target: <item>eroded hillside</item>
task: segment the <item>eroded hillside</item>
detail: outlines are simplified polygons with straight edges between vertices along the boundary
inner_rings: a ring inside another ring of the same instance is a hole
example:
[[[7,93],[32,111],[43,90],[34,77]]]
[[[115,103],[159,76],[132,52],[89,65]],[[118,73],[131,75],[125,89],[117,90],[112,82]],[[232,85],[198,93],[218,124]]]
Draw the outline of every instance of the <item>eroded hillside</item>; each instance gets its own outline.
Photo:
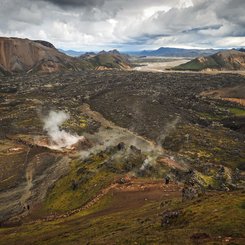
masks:
[[[55,48],[54,45],[48,42],[40,40],[35,40],[35,41],[27,39],[15,38],[0,37],[0,75],[4,76],[19,73],[25,74],[32,73],[51,73],[65,71],[74,71],[96,69],[123,69],[123,70],[131,68],[131,64],[125,56],[116,51],[102,52],[91,57],[84,57],[76,58],[66,55]]]

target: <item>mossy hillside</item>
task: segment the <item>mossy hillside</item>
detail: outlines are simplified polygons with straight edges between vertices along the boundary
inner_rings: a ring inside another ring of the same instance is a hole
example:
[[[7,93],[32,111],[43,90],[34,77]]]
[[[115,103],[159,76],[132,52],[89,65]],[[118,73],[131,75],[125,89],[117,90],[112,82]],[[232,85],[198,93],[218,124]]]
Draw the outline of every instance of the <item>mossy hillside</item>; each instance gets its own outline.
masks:
[[[210,68],[211,69],[219,69],[220,65],[211,57],[205,57],[205,62],[201,62],[199,59],[195,59],[188,62],[184,64],[182,64],[176,67],[172,68],[174,70],[187,70],[196,71],[200,71],[204,69]]]
[[[18,244],[83,244],[89,242],[93,244],[162,244],[193,244],[194,241],[189,238],[194,234],[199,233],[205,233],[210,237],[204,241],[196,241],[202,244],[221,244],[225,237],[230,237],[229,240],[235,244],[243,244],[245,220],[244,197],[242,192],[224,193],[213,193],[188,202],[182,202],[179,200],[169,202],[167,206],[163,206],[158,202],[148,202],[140,207],[110,213],[101,211],[112,205],[117,205],[117,201],[112,196],[108,199],[100,200],[104,204],[92,213],[86,215],[83,211],[75,215],[68,218],[51,222],[44,222],[6,229],[0,230],[0,244],[13,244],[18,241]],[[161,227],[161,214],[172,210],[177,210],[181,213],[174,222]]]
[[[84,71],[82,70],[90,70],[94,69],[94,67],[90,62],[83,59],[78,60],[80,61],[76,61],[75,60],[74,65],[76,68],[76,69]]]
[[[48,211],[48,212],[52,211],[61,212],[71,210],[82,206],[99,194],[101,190],[109,185],[113,182],[115,174],[104,171],[97,171],[97,165],[99,165],[102,159],[94,159],[94,161],[89,164],[78,160],[71,161],[71,169],[68,175],[65,176],[59,180],[55,183],[53,188],[49,191],[48,195],[44,204],[44,209]]]
[[[44,206],[45,212],[62,212],[81,207],[92,199],[101,192],[101,190],[107,187],[117,179],[130,172],[138,170],[141,166],[145,157],[140,154],[130,153],[128,155],[124,152],[117,151],[117,147],[112,147],[98,154],[92,155],[87,159],[83,161],[74,159],[76,160],[71,161],[69,174],[63,177],[55,183],[53,188],[48,193]],[[158,177],[159,173],[155,171],[150,175]],[[157,169],[161,172],[166,170],[164,167],[160,168],[159,165]]]
[[[243,206],[245,200],[244,196],[242,192],[236,192],[232,193],[218,193],[214,194],[210,197],[204,197],[200,203],[195,201],[188,206],[184,208],[184,214],[185,218],[189,223],[188,227],[204,227],[210,234],[214,235],[218,234],[222,236],[243,237],[244,233],[244,226],[245,210]]]
[[[121,66],[129,65],[129,63],[124,57],[120,55],[115,55],[106,53],[104,54],[99,54],[91,58],[89,58],[90,63],[96,67],[101,66],[103,66],[109,68],[115,68],[119,69],[123,67]]]
[[[68,174],[56,182],[48,194],[44,206],[44,212],[63,212],[81,207],[99,194],[101,190],[107,187],[116,180],[124,176],[129,173],[143,177],[162,178],[167,170],[166,166],[157,163],[153,166],[146,168],[144,172],[139,170],[147,156],[139,151],[129,149],[119,150],[117,146],[112,146],[101,152],[96,154],[91,154],[87,159],[83,160],[74,159],[70,164],[70,170]]]
[[[112,65],[114,62],[114,57],[110,55],[106,54],[101,54],[97,56],[90,59],[90,60],[95,66],[99,66],[99,65],[103,66],[107,66],[112,67]]]
[[[178,153],[192,160],[196,167],[200,166],[205,163],[212,163],[218,165],[223,165],[228,167],[234,169],[240,166],[244,163],[245,155],[244,151],[245,147],[245,144],[237,141],[235,135],[231,135],[229,132],[229,129],[224,128],[220,128],[217,130],[214,128],[205,128],[197,125],[187,124],[185,125],[180,125],[167,137],[163,143],[163,147],[167,149]]]

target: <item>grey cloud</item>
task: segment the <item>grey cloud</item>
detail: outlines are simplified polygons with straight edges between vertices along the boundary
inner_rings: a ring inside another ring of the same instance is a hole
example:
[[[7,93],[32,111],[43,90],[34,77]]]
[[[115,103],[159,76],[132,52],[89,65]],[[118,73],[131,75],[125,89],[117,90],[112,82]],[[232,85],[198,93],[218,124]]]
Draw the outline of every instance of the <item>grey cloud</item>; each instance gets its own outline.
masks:
[[[229,1],[222,0],[224,1],[220,1],[220,2],[216,9],[216,13],[219,19],[220,18],[226,20],[226,21],[241,25],[244,25],[243,28],[245,28],[245,18],[244,12],[245,6],[245,1],[243,0],[227,0]]]
[[[216,30],[220,29],[223,25],[219,24],[216,25],[206,26],[199,27],[195,27],[188,30],[184,30],[183,33],[197,32],[205,30]]]
[[[173,41],[179,44],[190,44],[194,41],[198,47],[198,45],[209,44],[211,39],[215,44],[215,40],[221,38],[229,36],[238,37],[244,37],[245,33],[245,24],[244,26],[245,17],[242,10],[245,9],[245,2],[242,0],[232,1],[222,0],[218,2],[207,0],[193,0],[194,5],[187,8],[173,8],[166,12],[158,12],[156,15],[142,23],[142,28],[138,28],[153,35],[163,32],[174,38],[168,43],[174,44]],[[171,39],[163,39],[167,41]],[[165,45],[169,45],[166,42]]]
[[[0,0],[0,13],[1,17],[0,28],[0,35],[12,36],[13,35],[35,39],[45,39],[48,41],[53,42],[55,46],[64,48],[85,49],[92,49],[98,47],[113,47],[127,45],[131,45],[133,50],[145,45],[162,46],[196,46],[209,47],[213,45],[227,43],[221,40],[229,39],[229,43],[235,44],[239,45],[245,37],[245,17],[244,13],[245,5],[245,0],[220,0],[218,1],[208,0],[95,0]]]
[[[99,6],[103,5],[104,1],[105,0],[43,0],[43,1],[51,3],[57,5],[61,7],[88,7]]]
[[[152,35],[146,34],[141,36],[140,36],[134,39],[128,41],[124,44],[130,45],[128,44],[135,45],[141,45],[146,44],[150,41],[156,39],[158,39],[163,37],[167,37],[170,35],[162,34],[158,34]]]

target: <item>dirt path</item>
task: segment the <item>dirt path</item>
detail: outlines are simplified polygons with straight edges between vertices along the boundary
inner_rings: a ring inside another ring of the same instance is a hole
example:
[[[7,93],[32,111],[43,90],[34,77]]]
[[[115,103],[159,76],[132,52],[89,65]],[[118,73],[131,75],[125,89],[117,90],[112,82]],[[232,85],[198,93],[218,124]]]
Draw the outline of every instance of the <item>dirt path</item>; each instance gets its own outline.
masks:
[[[113,196],[114,202],[110,203],[107,208],[90,215],[98,216],[128,209],[142,206],[146,201],[160,201],[166,198],[180,197],[181,193],[182,186],[175,183],[171,183],[168,185],[163,184],[163,182],[158,180],[150,180],[148,181],[136,179],[133,179],[124,184],[114,183],[109,186],[101,191],[98,195],[82,207],[69,211],[63,214],[52,214],[42,219],[36,220],[29,223],[31,223],[52,221],[69,217],[79,212],[86,210],[90,208],[100,201],[103,197],[110,193]]]
[[[187,171],[189,168],[187,164],[181,163],[181,164],[176,161],[175,160],[168,157],[161,157],[158,159],[158,163],[162,163],[161,164],[169,166],[172,169],[178,169],[183,171]]]

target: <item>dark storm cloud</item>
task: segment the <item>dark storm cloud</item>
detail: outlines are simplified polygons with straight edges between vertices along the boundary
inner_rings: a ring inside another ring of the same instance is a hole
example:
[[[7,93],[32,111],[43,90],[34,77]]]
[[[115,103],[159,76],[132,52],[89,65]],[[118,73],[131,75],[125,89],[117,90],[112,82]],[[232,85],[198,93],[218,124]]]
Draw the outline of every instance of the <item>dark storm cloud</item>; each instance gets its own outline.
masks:
[[[196,32],[198,32],[202,30],[217,30],[221,28],[223,26],[221,25],[218,24],[218,25],[205,26],[201,27],[196,27],[188,30],[184,30],[183,33]]]
[[[160,34],[152,35],[147,34],[140,36],[136,38],[126,42],[125,44],[130,45],[141,45],[145,44],[151,40],[158,39],[156,38],[168,37],[169,35],[164,34]]]
[[[217,16],[222,19],[224,19],[228,21],[229,22],[235,23],[240,25],[244,25],[243,28],[245,27],[245,16],[244,12],[245,8],[245,1],[243,0],[231,0],[227,1],[223,1],[224,3],[227,2],[227,4],[220,4],[216,9]]]
[[[57,5],[61,7],[88,7],[101,6],[106,1],[102,0],[43,0],[43,1],[51,3]]]

